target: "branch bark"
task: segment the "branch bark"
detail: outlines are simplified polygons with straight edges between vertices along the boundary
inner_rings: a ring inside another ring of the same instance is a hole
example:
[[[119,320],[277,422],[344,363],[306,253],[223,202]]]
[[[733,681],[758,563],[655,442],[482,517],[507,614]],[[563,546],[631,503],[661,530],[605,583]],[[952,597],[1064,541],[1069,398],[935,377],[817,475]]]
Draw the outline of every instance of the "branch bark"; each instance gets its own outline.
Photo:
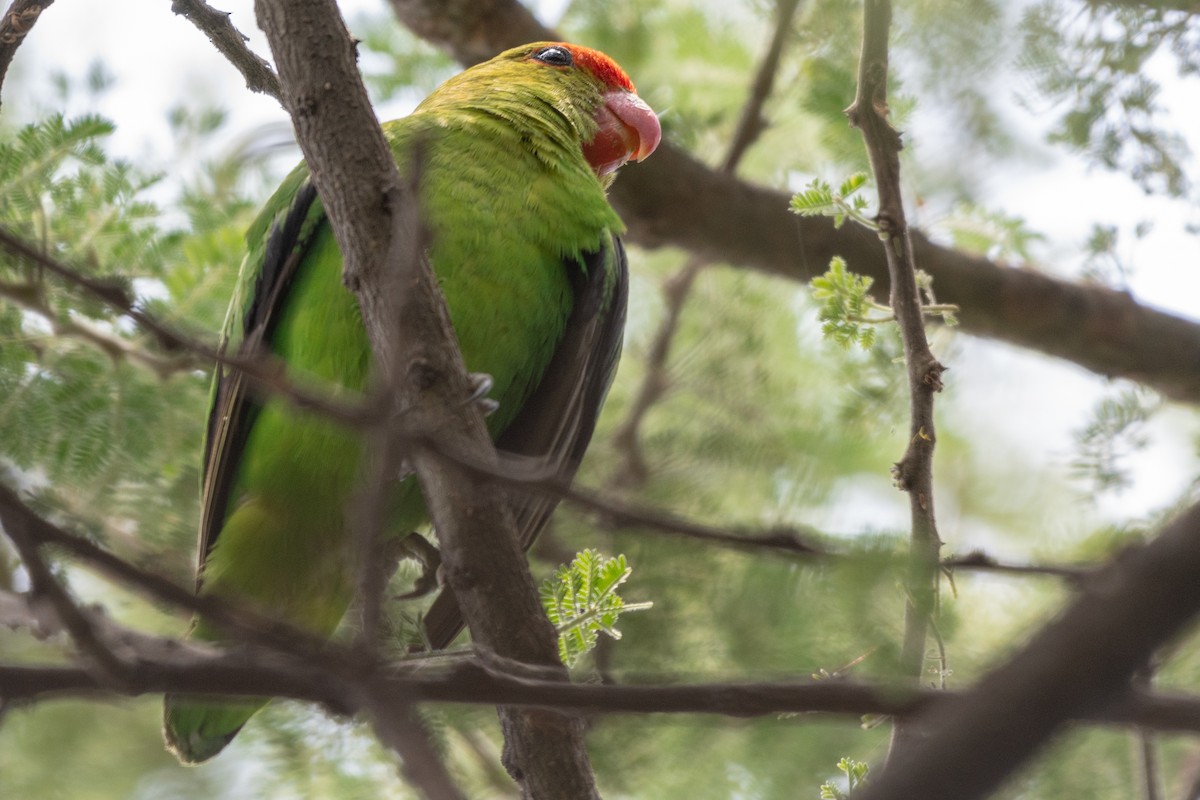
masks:
[[[985,796],[1060,730],[1068,719],[1103,712],[1128,693],[1132,676],[1145,665],[1154,651],[1180,632],[1200,609],[1200,504],[1184,512],[1151,543],[1131,548],[1098,573],[1068,608],[1013,657],[984,678],[975,689],[918,717],[917,724],[930,733],[920,747],[908,751],[905,758],[892,760],[857,800],[920,797],[930,800],[967,800]]]
[[[249,49],[246,44],[246,37],[233,26],[229,13],[217,10],[202,0],[172,0],[172,11],[191,21],[244,77],[247,88],[254,92],[270,95],[282,103],[282,96],[278,78],[267,61]]]
[[[518,676],[468,662],[439,673],[402,666],[365,674],[362,663],[350,658],[319,663],[252,648],[232,652],[138,634],[124,643],[134,655],[127,680],[119,686],[105,685],[90,671],[77,665],[0,665],[0,702],[26,704],[70,697],[96,698],[177,692],[229,696],[276,696],[317,703],[342,716],[368,709],[371,693],[405,703],[434,702],[569,709],[585,714],[714,714],[743,719],[786,713],[841,716],[934,714],[968,701],[966,693],[890,687],[843,679],[742,683],[696,683],[576,684]],[[1094,724],[1138,727],[1167,733],[1200,732],[1200,697],[1133,691],[1107,705],[1082,711],[1076,720]]]
[[[1,87],[17,50],[41,14],[55,0],[13,0],[0,22],[0,85]]]
[[[910,234],[915,258],[932,277],[940,300],[961,307],[961,330],[1071,361],[1100,375],[1138,380],[1176,401],[1200,405],[1200,324],[1141,305],[1126,293],[1065,281],[1028,269],[1016,269],[935,244],[917,230]],[[744,182],[707,166],[665,140],[646,163],[626,165],[611,191],[611,200],[628,226],[627,240],[649,248],[678,246],[702,258],[802,281],[822,274],[835,254],[844,257],[854,271],[873,277],[881,291],[891,289],[883,246],[873,233],[849,225],[836,230],[829,218],[800,218],[788,211],[789,193]],[[475,4],[462,0],[391,0],[398,18],[414,31],[465,64],[484,60],[504,49],[529,41],[559,38],[516,0],[492,0]]]
[[[906,586],[905,629],[899,665],[902,672],[918,679],[924,671],[926,641],[936,597],[941,541],[937,531],[933,491],[932,464],[935,445],[934,394],[942,389],[943,367],[932,354],[925,334],[923,310],[916,277],[916,264],[902,200],[899,155],[902,145],[900,134],[888,122],[887,84],[889,67],[890,0],[866,0],[864,7],[863,40],[855,102],[845,111],[852,125],[861,130],[878,187],[879,211],[876,220],[884,247],[891,284],[890,303],[900,329],[908,376],[910,412],[909,442],[903,457],[892,469],[897,486],[909,494],[911,522],[910,560]],[[890,759],[903,751],[918,732],[906,724],[896,724],[893,730]]]
[[[398,209],[417,203],[405,189],[370,106],[355,64],[355,48],[333,0],[256,0],[256,13],[271,45],[299,142],[315,179],[345,261],[345,281],[358,298],[383,384],[397,389],[393,407],[408,430],[420,430],[451,447],[481,454],[487,462],[496,458],[477,406],[464,400],[470,396],[465,369],[442,300],[426,263],[415,257],[410,265],[388,265],[387,258],[400,237],[419,240]],[[477,645],[512,660],[542,666],[566,677],[558,658],[554,630],[541,610],[535,586],[517,542],[505,493],[428,447],[414,446],[409,454],[440,539],[445,573]],[[532,709],[500,709],[506,743],[505,764],[527,798],[598,798],[584,745],[581,720],[561,713]],[[408,266],[412,274],[388,275],[387,269]],[[387,291],[400,280],[401,292]]]

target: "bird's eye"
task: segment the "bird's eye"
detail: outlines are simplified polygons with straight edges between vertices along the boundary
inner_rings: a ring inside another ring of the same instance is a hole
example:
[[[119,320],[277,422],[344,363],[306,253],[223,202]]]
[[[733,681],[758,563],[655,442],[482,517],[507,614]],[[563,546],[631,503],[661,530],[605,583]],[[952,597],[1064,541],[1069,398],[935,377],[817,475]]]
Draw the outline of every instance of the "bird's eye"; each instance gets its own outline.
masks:
[[[573,63],[573,59],[570,51],[564,47],[558,46],[549,46],[539,50],[532,55],[532,58],[553,66],[564,67],[570,67]]]

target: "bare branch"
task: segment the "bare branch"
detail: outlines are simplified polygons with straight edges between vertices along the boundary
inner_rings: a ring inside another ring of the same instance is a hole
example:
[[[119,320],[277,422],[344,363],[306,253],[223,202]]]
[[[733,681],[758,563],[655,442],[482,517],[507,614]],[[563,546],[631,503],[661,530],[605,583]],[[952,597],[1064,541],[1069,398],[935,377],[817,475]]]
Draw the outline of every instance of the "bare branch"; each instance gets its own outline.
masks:
[[[58,620],[67,631],[83,656],[99,673],[101,682],[107,685],[122,686],[127,672],[126,666],[97,634],[91,623],[53,574],[39,551],[39,545],[28,517],[11,513],[11,506],[0,506],[0,527],[14,545],[30,580],[32,596],[49,602]]]
[[[55,0],[13,0],[0,22],[0,85],[1,87],[17,50],[41,14]]]
[[[161,379],[196,367],[195,359],[189,357],[163,356],[140,347],[131,341],[106,332],[76,316],[61,318],[46,301],[38,286],[26,283],[0,282],[0,296],[25,310],[39,315],[49,323],[55,336],[72,338],[86,342],[100,350],[115,361],[123,360],[139,364],[151,370]]]
[[[283,622],[266,618],[250,609],[234,606],[215,596],[198,596],[191,590],[178,586],[160,575],[141,569],[106,551],[90,541],[65,531],[42,518],[20,500],[10,488],[0,483],[0,521],[8,528],[23,531],[35,547],[45,544],[61,548],[107,577],[153,600],[202,615],[232,637],[247,641],[253,640],[284,652],[294,653],[307,658],[315,658],[326,646],[325,642],[300,629]]]
[[[684,266],[662,283],[662,292],[665,303],[664,316],[655,333],[646,359],[645,372],[626,417],[613,433],[613,442],[621,456],[618,466],[613,470],[609,483],[612,488],[631,488],[639,486],[648,478],[649,472],[641,446],[640,435],[643,422],[650,409],[662,398],[669,386],[667,363],[685,305],[695,281],[707,262],[691,256]]]
[[[84,667],[55,665],[0,665],[0,699],[13,703],[28,703],[64,697],[109,697],[171,692],[233,696],[276,696],[319,703],[337,714],[349,715],[368,708],[374,697],[387,697],[391,703],[439,702],[567,709],[586,714],[640,713],[675,714],[717,714],[741,719],[781,714],[906,716],[944,712],[969,700],[970,693],[878,685],[843,679],[741,683],[732,682],[680,684],[676,675],[670,681],[617,684],[580,684],[513,675],[467,661],[443,673],[401,665],[373,670],[353,656],[319,664],[258,649],[223,650],[125,632],[125,645],[135,654],[129,680],[118,687],[106,686]],[[1105,706],[1082,711],[1077,720],[1106,725],[1132,725],[1163,732],[1200,732],[1200,697],[1131,691]]]
[[[414,436],[443,455],[471,471],[520,491],[543,493],[594,514],[602,526],[617,529],[630,529],[688,537],[714,545],[752,552],[766,551],[781,555],[791,555],[803,560],[843,559],[857,557],[852,553],[831,550],[820,544],[830,536],[808,526],[779,527],[765,530],[749,528],[724,528],[677,516],[669,511],[637,505],[566,480],[545,467],[542,462],[501,452],[499,465],[486,463],[466,453],[452,451],[443,445],[430,441],[419,433]],[[950,572],[957,570],[992,572],[1016,575],[1033,575],[1062,578],[1076,584],[1082,584],[1094,577],[1100,567],[1085,565],[1063,565],[1015,564],[1002,562],[983,552],[976,550],[963,555],[944,558],[938,566]]]
[[[927,636],[937,590],[940,541],[934,511],[932,461],[936,439],[933,406],[933,395],[942,389],[943,368],[930,351],[924,328],[924,318],[916,277],[916,266],[902,199],[899,161],[900,135],[888,122],[887,86],[891,16],[891,0],[865,0],[864,34],[859,66],[857,96],[846,112],[851,124],[861,130],[878,187],[879,211],[876,219],[884,244],[891,284],[891,306],[900,329],[908,375],[910,411],[909,444],[902,458],[892,469],[898,487],[910,495],[911,526],[910,565],[906,585],[905,632],[900,655],[900,669],[917,679],[924,670]],[[909,729],[898,724],[894,730],[890,758],[907,745]]]
[[[446,51],[465,67],[486,61],[503,50],[529,42],[561,39],[559,35],[543,26],[519,0],[391,0],[392,7],[399,19],[415,33]]]
[[[270,95],[282,103],[282,95],[278,78],[267,61],[250,50],[247,45],[247,38],[233,26],[229,13],[219,11],[202,0],[172,0],[172,11],[193,23],[244,77],[248,89],[254,92]]]

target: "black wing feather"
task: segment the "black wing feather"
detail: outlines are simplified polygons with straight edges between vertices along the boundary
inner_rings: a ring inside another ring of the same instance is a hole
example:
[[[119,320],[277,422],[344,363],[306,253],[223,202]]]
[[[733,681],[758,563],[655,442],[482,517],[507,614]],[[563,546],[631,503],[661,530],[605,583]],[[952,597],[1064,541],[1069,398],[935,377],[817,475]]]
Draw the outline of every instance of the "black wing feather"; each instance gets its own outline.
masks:
[[[247,389],[244,375],[239,371],[218,365],[205,445],[203,494],[198,552],[197,586],[202,582],[203,566],[224,524],[239,463],[249,432],[262,404]],[[281,305],[306,249],[305,224],[318,192],[311,181],[305,181],[298,191],[284,218],[272,226],[264,252],[263,260],[255,278],[253,295],[245,310],[242,320],[242,338],[237,352],[240,357],[261,354],[269,345]]]

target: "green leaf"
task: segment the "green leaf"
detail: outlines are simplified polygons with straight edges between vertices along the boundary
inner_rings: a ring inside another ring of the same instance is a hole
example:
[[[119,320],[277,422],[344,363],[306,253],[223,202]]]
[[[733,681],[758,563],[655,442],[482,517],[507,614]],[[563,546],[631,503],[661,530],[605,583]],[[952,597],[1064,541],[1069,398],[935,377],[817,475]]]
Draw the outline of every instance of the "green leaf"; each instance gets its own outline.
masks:
[[[621,613],[651,608],[651,603],[628,604],[616,593],[616,589],[627,580],[632,571],[623,554],[607,560],[598,551],[587,549],[577,554],[570,565],[560,567],[552,577],[543,582],[540,592],[543,608],[558,631],[560,656],[566,666],[572,666],[596,645],[599,633],[603,632],[614,639],[620,639],[622,634],[615,628]]]
[[[823,334],[845,348],[857,343],[863,350],[870,349],[875,340],[874,323],[885,318],[871,319],[870,313],[876,306],[868,294],[873,282],[872,278],[855,274],[848,270],[845,260],[835,256],[831,261],[829,270],[809,282],[812,296],[818,303],[818,318],[822,325]]]

